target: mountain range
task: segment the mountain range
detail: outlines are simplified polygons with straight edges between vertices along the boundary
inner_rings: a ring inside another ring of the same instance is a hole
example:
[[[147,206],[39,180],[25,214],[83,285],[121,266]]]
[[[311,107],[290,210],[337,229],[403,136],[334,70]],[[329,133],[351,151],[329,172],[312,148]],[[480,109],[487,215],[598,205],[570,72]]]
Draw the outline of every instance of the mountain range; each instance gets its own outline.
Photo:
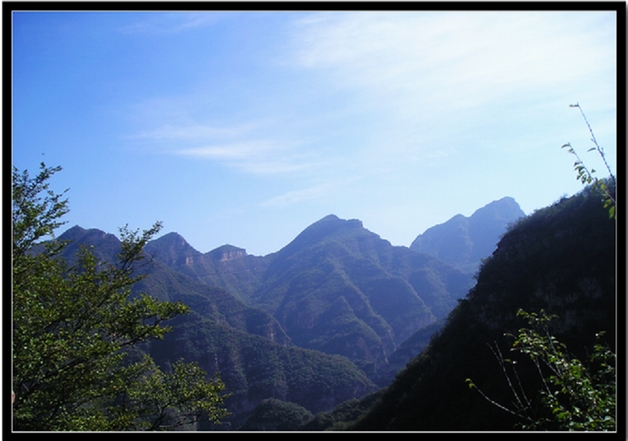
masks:
[[[512,198],[505,198],[479,210],[469,218],[457,216],[456,225],[466,225],[464,237],[467,252],[463,260],[446,262],[452,246],[451,220],[420,235],[410,248],[395,246],[364,228],[360,220],[345,220],[329,215],[312,224],[281,250],[266,256],[249,256],[244,249],[227,244],[207,253],[198,252],[177,233],[169,233],[148,243],[144,250],[151,264],[140,269],[147,277],[135,286],[135,292],[146,292],[161,300],[180,301],[190,306],[191,313],[172,320],[173,329],[165,338],[143,346],[163,368],[179,358],[198,362],[207,373],[219,372],[230,394],[227,405],[232,414],[224,426],[202,425],[200,430],[232,430],[240,427],[254,427],[252,420],[243,426],[249,416],[274,414],[303,416],[332,410],[341,403],[368,395],[389,384],[397,372],[422,350],[450,312],[475,284],[471,268],[480,259],[488,257],[509,222],[516,220],[522,213]],[[116,237],[96,229],[86,229],[76,226],[65,232],[59,239],[73,241],[66,250],[69,259],[80,243],[93,245],[96,254],[103,260],[112,259],[120,245]]]

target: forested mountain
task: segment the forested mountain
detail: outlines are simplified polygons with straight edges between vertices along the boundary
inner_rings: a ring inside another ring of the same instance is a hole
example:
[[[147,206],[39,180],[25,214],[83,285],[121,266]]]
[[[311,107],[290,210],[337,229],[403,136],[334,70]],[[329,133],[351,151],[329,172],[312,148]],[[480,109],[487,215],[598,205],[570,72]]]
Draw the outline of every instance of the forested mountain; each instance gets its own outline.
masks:
[[[331,214],[307,228],[290,243],[278,252],[263,257],[247,255],[244,249],[226,245],[204,254],[195,250],[178,234],[170,233],[147,244],[146,251],[154,260],[207,285],[225,288],[250,306],[265,310],[277,320],[293,344],[300,347],[345,356],[354,362],[374,381],[381,385],[387,384],[398,368],[403,366],[413,354],[403,351],[392,369],[387,359],[411,334],[443,317],[455,306],[457,299],[465,295],[472,282],[472,278],[433,257],[412,251],[405,247],[393,247],[390,243],[364,228],[359,220],[342,220]]]
[[[183,273],[206,284],[224,288],[244,302],[249,302],[251,294],[260,286],[262,276],[272,259],[272,255],[263,257],[248,255],[244,249],[229,245],[225,245],[204,254],[196,250],[186,242],[184,238],[176,233],[170,233],[148,243],[144,251],[156,260],[163,262],[171,268]]]
[[[518,214],[518,205],[510,198],[504,198],[479,210],[464,220],[463,234],[452,238],[467,243],[464,261],[443,262],[438,240],[432,240],[433,248],[423,252],[393,245],[363,227],[359,220],[345,220],[329,215],[309,226],[284,248],[266,256],[250,256],[241,248],[228,244],[206,253],[198,252],[177,233],[170,233],[147,243],[144,249],[149,264],[140,267],[139,272],[148,276],[135,285],[134,292],[146,292],[160,300],[180,301],[190,306],[192,312],[171,321],[173,329],[164,339],[142,347],[164,369],[180,358],[188,362],[196,360],[207,373],[220,372],[230,395],[225,404],[232,414],[223,427],[201,426],[204,430],[232,430],[242,428],[254,430],[275,430],[279,427],[296,428],[313,415],[319,414],[303,427],[324,428],[327,421],[356,418],[375,399],[373,394],[365,403],[356,400],[389,384],[397,372],[428,345],[431,336],[445,325],[447,316],[475,283],[469,268],[477,259],[487,257],[512,217]],[[105,260],[112,259],[121,244],[115,236],[95,229],[87,230],[77,226],[64,233],[59,239],[72,241],[67,250],[68,257],[75,253],[81,243],[93,245],[96,255]],[[443,237],[436,227],[418,237]],[[467,247],[470,236],[475,245]]]
[[[293,346],[279,323],[266,311],[246,305],[223,289],[204,284],[185,274],[173,270],[158,260],[154,259],[138,268],[138,273],[148,276],[134,286],[134,292],[146,292],[162,301],[180,301],[190,306],[191,312],[167,323],[174,328],[165,338],[140,347],[144,351],[149,352],[158,365],[166,368],[179,359],[198,362],[209,375],[219,371],[227,387],[226,392],[232,395],[225,402],[232,416],[225,420],[225,425],[214,428],[222,430],[232,430],[238,427],[245,417],[264,399],[272,398],[295,403],[313,413],[332,409],[341,402],[372,392],[377,388],[355,365],[345,358]],[[70,261],[80,244],[93,246],[100,258],[111,261],[120,248],[120,241],[114,236],[95,229],[86,230],[80,227],[74,227],[60,236],[59,240],[72,240],[67,257]],[[200,429],[213,428],[209,423]]]
[[[364,228],[359,220],[342,220],[332,214],[307,228],[288,245],[276,253],[263,277],[262,285],[252,296],[251,303],[273,314],[296,345],[325,352],[344,355],[352,360],[376,381],[387,366],[387,357],[414,332],[444,316],[466,292],[471,282],[471,278],[430,256],[414,252],[404,247],[393,247],[390,243]]]
[[[615,222],[603,207],[599,193],[589,188],[575,196],[564,199],[517,222],[503,237],[493,255],[481,266],[476,285],[449,315],[445,326],[431,341],[429,346],[404,369],[384,392],[379,401],[348,428],[355,430],[409,430],[426,431],[511,430],[521,420],[490,403],[475,390],[468,387],[465,381],[468,377],[493,401],[509,407],[515,398],[496,357],[497,349],[506,357],[517,361],[518,378],[530,398],[538,405],[538,392],[542,386],[537,370],[526,355],[509,351],[514,339],[505,334],[517,334],[517,330],[527,324],[515,315],[519,309],[537,313],[542,309],[559,317],[550,323],[550,333],[564,343],[572,354],[584,360],[592,353],[596,333],[604,332],[602,342],[614,350],[616,333],[616,260]]]
[[[477,210],[469,217],[458,214],[446,222],[429,228],[412,242],[410,249],[432,255],[466,273],[476,273],[482,259],[491,255],[499,239],[506,231],[507,226],[525,215],[514,199],[510,197],[505,197],[499,200],[494,201]]]

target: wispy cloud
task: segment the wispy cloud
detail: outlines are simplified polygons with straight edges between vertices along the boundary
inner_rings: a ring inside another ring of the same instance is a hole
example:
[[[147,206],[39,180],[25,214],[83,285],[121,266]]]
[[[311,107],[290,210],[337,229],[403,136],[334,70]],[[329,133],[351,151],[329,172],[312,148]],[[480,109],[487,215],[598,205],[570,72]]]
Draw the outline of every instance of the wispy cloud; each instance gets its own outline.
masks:
[[[214,161],[234,168],[246,173],[265,175],[283,174],[318,167],[323,163],[313,152],[303,151],[297,143],[281,140],[273,140],[273,135],[267,135],[269,122],[259,121],[228,126],[195,124],[185,124],[181,125],[165,124],[155,129],[140,132],[128,138],[150,146],[150,150],[155,151],[155,146],[159,146],[157,150],[165,154],[181,157],[195,158],[201,160]]]
[[[465,97],[479,99],[494,97],[501,84],[515,85],[520,89],[554,84],[579,75],[586,75],[600,67],[600,62],[614,56],[615,48],[610,46],[603,52],[597,44],[599,36],[613,32],[612,26],[604,26],[602,14],[598,17],[590,13],[536,13],[532,12],[440,13],[433,12],[405,13],[363,13],[323,14],[296,22],[295,59],[303,68],[324,69],[343,85],[382,91],[428,92],[432,95]]]
[[[255,122],[230,126],[226,126],[206,124],[197,124],[175,125],[167,123],[161,126],[151,130],[141,132],[133,136],[133,138],[142,139],[151,139],[156,141],[173,140],[199,141],[240,136],[263,126],[266,123],[260,122]]]
[[[178,155],[191,156],[201,158],[207,158],[231,160],[241,160],[249,158],[261,157],[265,157],[271,154],[279,154],[282,148],[271,143],[262,141],[263,142],[252,142],[235,144],[221,145],[215,145],[191,148],[183,149],[174,152]]]
[[[225,14],[214,12],[179,12],[165,13],[157,12],[153,14],[149,13],[143,13],[138,21],[132,23],[120,28],[119,31],[128,34],[173,34],[183,32],[189,30],[213,25],[225,18]],[[128,12],[129,16],[133,16],[133,12]]]
[[[292,57],[294,66],[327,79],[330,89],[354,91],[352,97],[361,108],[379,114],[377,139],[370,139],[379,161],[383,145],[388,158],[420,157],[420,152],[429,153],[433,146],[446,140],[479,141],[490,130],[508,127],[512,135],[518,122],[529,120],[530,109],[536,109],[540,123],[548,117],[540,111],[551,112],[550,106],[540,110],[538,103],[552,100],[567,105],[575,94],[590,102],[603,103],[615,95],[613,62],[616,49],[613,44],[602,45],[601,41],[614,41],[613,14],[589,12],[441,12],[393,13],[358,12],[354,13],[322,13],[296,21],[293,26]],[[588,79],[606,74],[608,82],[595,88],[586,87]],[[486,118],[487,113],[495,116],[494,121]]]
[[[265,208],[276,207],[282,207],[307,201],[322,197],[326,194],[331,187],[331,184],[323,184],[304,189],[290,191],[262,202],[260,206]]]

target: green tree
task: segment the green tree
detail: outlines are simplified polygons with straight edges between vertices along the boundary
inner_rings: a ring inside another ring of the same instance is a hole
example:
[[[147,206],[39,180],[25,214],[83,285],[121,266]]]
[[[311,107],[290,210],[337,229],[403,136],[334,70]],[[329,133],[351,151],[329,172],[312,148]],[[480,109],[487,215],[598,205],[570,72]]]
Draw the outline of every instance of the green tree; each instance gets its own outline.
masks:
[[[586,364],[568,354],[566,346],[549,333],[548,323],[557,316],[547,315],[543,310],[538,314],[519,310],[517,316],[524,318],[529,325],[520,329],[510,350],[526,354],[531,359],[543,386],[536,397],[529,398],[530,391],[526,392],[519,379],[516,368],[516,362],[510,359],[504,359],[496,346],[494,352],[498,359],[514,397],[513,407],[508,407],[489,399],[470,379],[466,380],[470,387],[476,389],[491,403],[506,411],[519,417],[524,421],[521,425],[521,429],[532,430],[599,431],[613,431],[616,427],[616,394],[615,355],[609,348],[599,343],[594,346],[592,354]],[[507,369],[507,364],[513,366],[510,374]],[[535,404],[535,398],[540,402],[540,407]]]
[[[81,247],[75,263],[71,266],[60,255],[67,243],[54,239],[54,230],[65,223],[59,219],[68,212],[67,199],[49,189],[49,178],[62,168],[48,168],[42,163],[38,175],[33,177],[14,168],[12,175],[12,228],[13,236],[12,259],[12,309],[13,315],[12,360],[13,385],[16,395],[13,411],[13,430],[166,430],[207,418],[217,422],[228,414],[222,406],[224,385],[217,376],[209,380],[196,365],[177,362],[170,373],[162,372],[148,356],[141,356],[136,344],[161,337],[170,330],[162,322],[189,310],[182,303],[160,302],[145,294],[131,296],[131,286],[143,277],[133,274],[144,259],[142,248],[162,227],[159,223],[141,233],[121,228],[121,248],[115,262],[100,261],[88,247]]]

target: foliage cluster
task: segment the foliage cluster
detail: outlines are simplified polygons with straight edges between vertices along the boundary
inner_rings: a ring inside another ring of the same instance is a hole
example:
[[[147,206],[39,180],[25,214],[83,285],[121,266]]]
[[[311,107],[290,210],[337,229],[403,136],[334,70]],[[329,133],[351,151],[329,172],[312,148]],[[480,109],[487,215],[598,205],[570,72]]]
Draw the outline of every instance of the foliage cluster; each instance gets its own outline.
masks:
[[[359,399],[354,399],[343,402],[330,411],[318,413],[311,419],[298,428],[299,431],[339,431],[346,430],[352,422],[361,416],[381,395],[382,389],[366,396]]]
[[[18,430],[78,430],[82,431],[171,429],[193,423],[206,416],[217,422],[228,413],[222,406],[224,385],[218,377],[210,379],[195,365],[176,364],[172,372],[160,372],[149,357],[131,357],[137,344],[162,337],[171,329],[162,323],[185,312],[189,309],[181,303],[161,302],[147,295],[131,296],[131,287],[141,278],[133,273],[144,258],[142,248],[160,228],[159,223],[141,233],[121,228],[121,247],[115,262],[99,260],[88,247],[81,247],[72,266],[61,257],[67,242],[50,240],[56,228],[64,223],[60,219],[67,211],[67,200],[50,190],[48,180],[61,168],[48,168],[43,164],[35,178],[14,168],[12,178],[12,228],[13,236],[12,259],[12,373],[16,400],[13,407],[13,429]]]
[[[478,388],[470,378],[466,380],[470,387],[478,390],[489,402],[521,419],[520,427],[525,430],[592,431],[614,431],[616,427],[616,393],[615,354],[605,345],[598,343],[594,345],[592,353],[586,363],[568,354],[566,346],[550,333],[548,323],[557,316],[547,314],[542,310],[538,313],[519,310],[516,315],[527,320],[527,326],[519,329],[517,336],[511,335],[514,339],[511,350],[525,354],[530,357],[542,385],[537,396],[528,397],[530,391],[526,391],[520,380],[517,369],[517,362],[509,358],[504,358],[497,347],[496,354],[514,398],[513,405],[509,407],[494,401]]]

